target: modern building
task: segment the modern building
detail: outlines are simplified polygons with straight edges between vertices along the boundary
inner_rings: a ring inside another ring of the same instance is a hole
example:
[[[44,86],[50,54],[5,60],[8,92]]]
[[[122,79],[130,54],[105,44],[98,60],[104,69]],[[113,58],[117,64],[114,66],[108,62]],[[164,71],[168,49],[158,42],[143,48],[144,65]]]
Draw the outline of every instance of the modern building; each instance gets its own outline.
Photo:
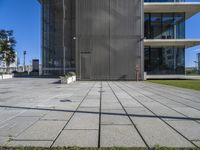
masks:
[[[200,3],[194,2],[186,2],[183,0],[99,0],[40,0],[42,7],[42,37],[43,41],[42,48],[42,66],[44,75],[62,75],[69,71],[76,71],[78,77],[82,80],[136,80],[137,77],[143,81],[145,72],[149,75],[185,74],[185,49],[196,45],[200,44],[200,40],[185,39],[185,21],[200,11]]]

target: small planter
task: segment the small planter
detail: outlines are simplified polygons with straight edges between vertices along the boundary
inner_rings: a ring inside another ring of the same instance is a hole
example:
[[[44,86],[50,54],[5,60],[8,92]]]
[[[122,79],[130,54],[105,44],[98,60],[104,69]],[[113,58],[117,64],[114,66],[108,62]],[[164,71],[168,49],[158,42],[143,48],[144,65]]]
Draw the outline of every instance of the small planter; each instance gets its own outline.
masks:
[[[76,81],[76,76],[72,76],[68,77],[60,77],[61,81],[61,84],[68,84],[72,83]]]
[[[76,81],[76,76],[72,76],[73,83],[74,82]]]

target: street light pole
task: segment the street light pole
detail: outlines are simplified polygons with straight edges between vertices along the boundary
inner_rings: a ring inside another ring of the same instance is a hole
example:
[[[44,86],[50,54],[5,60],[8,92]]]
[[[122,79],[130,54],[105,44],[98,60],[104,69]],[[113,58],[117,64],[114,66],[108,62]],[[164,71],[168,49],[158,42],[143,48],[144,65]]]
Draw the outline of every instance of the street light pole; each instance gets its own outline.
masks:
[[[23,71],[25,72],[26,70],[25,61],[26,51],[23,52],[24,58],[24,67]]]

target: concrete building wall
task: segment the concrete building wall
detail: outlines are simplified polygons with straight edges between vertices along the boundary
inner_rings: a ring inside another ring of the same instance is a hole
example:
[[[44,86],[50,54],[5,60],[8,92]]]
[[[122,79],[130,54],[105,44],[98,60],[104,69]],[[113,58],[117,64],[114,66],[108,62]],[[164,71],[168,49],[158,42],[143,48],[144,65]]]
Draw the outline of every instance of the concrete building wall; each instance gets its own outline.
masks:
[[[141,0],[81,0],[76,0],[76,70],[78,75],[81,79],[92,80],[136,80],[136,66],[138,66],[138,70],[143,71],[143,66],[142,62],[143,54],[143,43],[141,39],[143,36],[143,11],[142,9],[143,1]]]

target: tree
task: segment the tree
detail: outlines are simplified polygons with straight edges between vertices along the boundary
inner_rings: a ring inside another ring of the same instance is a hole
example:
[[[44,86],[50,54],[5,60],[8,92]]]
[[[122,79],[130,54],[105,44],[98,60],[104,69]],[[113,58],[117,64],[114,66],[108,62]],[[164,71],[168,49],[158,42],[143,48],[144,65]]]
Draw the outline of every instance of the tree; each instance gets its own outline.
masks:
[[[8,69],[10,65],[10,64],[15,62],[15,56],[16,58],[15,52],[15,48],[14,50],[16,43],[15,38],[13,36],[13,32],[12,30],[8,31],[4,30],[0,30],[0,61],[1,61],[5,62],[7,70],[8,73]]]

